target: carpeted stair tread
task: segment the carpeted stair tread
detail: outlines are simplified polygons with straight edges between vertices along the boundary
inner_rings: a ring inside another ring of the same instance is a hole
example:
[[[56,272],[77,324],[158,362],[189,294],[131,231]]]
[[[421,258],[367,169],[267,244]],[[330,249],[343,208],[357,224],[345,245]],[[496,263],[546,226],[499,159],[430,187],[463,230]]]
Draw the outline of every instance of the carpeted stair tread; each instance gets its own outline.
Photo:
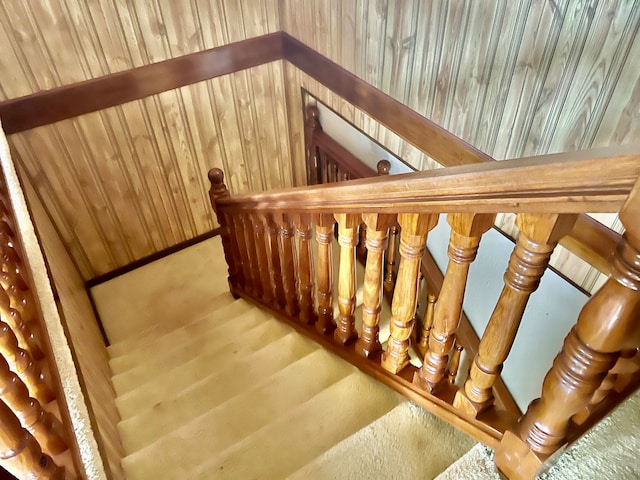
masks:
[[[309,368],[308,362],[298,362],[319,348],[292,332],[284,337],[273,342],[253,354],[238,358],[233,362],[218,369],[218,365],[212,365],[218,374],[212,375],[184,389],[171,392],[168,398],[158,402],[150,408],[142,410],[138,414],[119,423],[118,427],[126,452],[132,453],[152,443],[161,436],[179,428],[184,424],[231,399],[244,399],[244,405],[259,397],[261,410],[266,409],[265,402],[269,400],[269,390],[286,381],[282,375],[300,375],[304,373],[301,368]],[[323,355],[315,355],[312,361],[319,361]],[[199,370],[204,370],[200,364]]]
[[[400,402],[401,398],[393,391],[360,372],[356,371],[348,377],[324,390],[310,400],[294,409],[287,415],[275,420],[259,431],[219,453],[199,467],[187,472],[181,478],[200,479],[246,479],[250,478],[273,479],[284,478],[342,440],[388,412]],[[392,474],[385,478],[394,478]]]
[[[292,480],[326,480],[338,478],[348,480],[354,479],[373,480],[384,478],[425,479],[433,479],[474,445],[474,441],[466,435],[453,429],[449,425],[410,402],[405,401],[386,414],[349,437],[307,464],[288,478]]]
[[[355,368],[324,350],[316,350],[270,377],[267,381],[254,388],[250,383],[245,391],[221,404],[162,437],[152,444],[126,457],[122,462],[129,479],[156,478],[189,478],[185,472],[216,452],[222,451],[239,442],[245,437],[284,416],[320,393],[329,390],[332,385],[354,372]]]
[[[206,364],[213,365],[220,362],[231,362],[255,350],[265,343],[280,338],[290,332],[290,328],[274,319],[260,319],[256,316],[250,315],[251,322],[233,323],[229,326],[238,326],[243,328],[227,329],[221,338],[209,337],[203,337],[198,341],[172,349],[137,367],[112,378],[114,389],[119,396],[136,389],[142,384],[151,381],[161,382],[164,375],[173,368],[180,368],[185,364],[198,357],[207,358]],[[236,336],[230,336],[234,331]],[[203,361],[201,365],[206,365]]]
[[[264,313],[245,302],[235,302],[225,308],[218,314],[202,317],[199,321],[185,325],[173,331],[153,339],[149,339],[144,346],[134,348],[127,353],[109,360],[109,364],[113,374],[116,375],[136,366],[153,356],[170,349],[174,349],[178,346],[192,343],[199,338],[213,334],[218,337],[227,323],[236,322],[250,313]],[[251,318],[246,320],[250,322]]]
[[[230,292],[225,291],[215,297],[215,307],[206,311],[201,315],[190,318],[182,319],[187,323],[167,322],[159,322],[138,332],[119,342],[108,346],[107,350],[110,358],[113,359],[129,353],[135,349],[143,347],[149,343],[164,335],[168,334],[183,327],[217,315],[224,316],[223,309],[233,304],[238,303],[246,306],[246,302],[244,302],[234,299]]]
[[[317,344],[292,332],[279,339],[266,343],[263,337],[258,338],[259,345],[249,354],[237,358],[223,366],[221,361],[217,361],[215,372],[201,366],[214,364],[215,359],[205,355],[168,371],[163,374],[162,381],[152,380],[140,385],[135,389],[117,398],[116,403],[122,419],[127,419],[141,413],[159,403],[177,397],[182,391],[197,387],[202,382],[215,383],[218,387],[215,393],[222,397],[236,395],[245,389],[248,382],[255,378],[257,368],[266,375],[281,362],[286,362],[288,355],[301,358],[307,350],[314,350],[320,348]]]

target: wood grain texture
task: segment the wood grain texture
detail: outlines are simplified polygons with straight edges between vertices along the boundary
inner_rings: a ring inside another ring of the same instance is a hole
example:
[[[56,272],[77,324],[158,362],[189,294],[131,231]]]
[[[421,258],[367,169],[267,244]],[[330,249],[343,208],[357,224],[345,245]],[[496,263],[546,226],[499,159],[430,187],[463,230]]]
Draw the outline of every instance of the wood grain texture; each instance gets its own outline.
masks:
[[[262,63],[280,57],[279,34],[244,44],[251,47],[238,56],[230,44],[280,30],[276,0],[231,2],[195,0],[182,4],[160,0],[90,5],[77,1],[51,0],[45,9],[38,1],[0,5],[0,37],[6,40],[7,54],[0,62],[0,97],[5,100],[35,93],[27,102],[43,97],[40,91],[54,89],[53,103],[73,95],[68,115],[156,93],[144,98],[10,136],[10,142],[17,162],[24,167],[85,281],[191,238],[216,227],[206,196],[206,171],[217,166],[226,170],[228,187],[234,193],[292,186],[287,129],[288,121],[284,97],[282,61]],[[100,88],[106,74],[117,80],[105,91]],[[77,91],[93,92],[88,100],[77,101]],[[244,72],[226,73],[261,64]],[[217,72],[223,76],[201,82]],[[187,85],[175,90],[163,91],[181,84]]]
[[[281,0],[282,29],[358,77],[496,159],[511,158],[640,142],[640,124],[640,1],[624,2],[529,1],[525,2],[422,1],[384,2],[328,0],[321,5],[325,12],[315,14],[312,21],[297,1]],[[292,66],[285,77],[290,82],[288,100],[300,103],[299,86],[303,86],[319,99],[417,169],[434,168],[437,164],[408,142],[403,141],[357,108],[344,106],[346,101]],[[595,291],[603,281],[598,270],[582,262],[566,250],[558,247],[550,263],[589,291]],[[498,215],[498,226],[508,233],[516,235],[513,216]],[[302,150],[297,142],[299,131],[292,131],[292,161],[297,165]],[[622,229],[615,215],[597,218],[619,233]]]
[[[119,463],[124,455],[117,427],[120,418],[115,405],[115,393],[110,381],[111,373],[108,363],[108,355],[83,280],[74,265],[35,191],[24,175],[21,175],[25,192],[37,230],[58,296],[63,319],[66,325],[70,345],[78,364],[80,377],[94,422],[95,428],[99,435],[97,439],[105,465],[116,480],[125,478]]]

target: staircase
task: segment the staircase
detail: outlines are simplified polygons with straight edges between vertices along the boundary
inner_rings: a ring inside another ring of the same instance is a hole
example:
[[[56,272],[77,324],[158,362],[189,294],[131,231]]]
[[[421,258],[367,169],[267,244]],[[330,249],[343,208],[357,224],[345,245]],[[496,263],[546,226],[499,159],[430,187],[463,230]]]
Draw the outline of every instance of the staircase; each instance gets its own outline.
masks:
[[[227,289],[221,242],[218,237],[99,286],[93,292],[107,332],[117,340],[108,348],[121,421],[118,426],[125,450],[123,465],[127,479],[174,478],[298,478],[434,478],[473,446],[473,440],[412,404],[388,388],[244,300],[233,300]],[[179,285],[190,285],[181,289],[181,295],[168,297],[163,293]],[[204,299],[202,293],[208,284],[210,294]],[[431,461],[424,462],[425,452],[430,452]]]

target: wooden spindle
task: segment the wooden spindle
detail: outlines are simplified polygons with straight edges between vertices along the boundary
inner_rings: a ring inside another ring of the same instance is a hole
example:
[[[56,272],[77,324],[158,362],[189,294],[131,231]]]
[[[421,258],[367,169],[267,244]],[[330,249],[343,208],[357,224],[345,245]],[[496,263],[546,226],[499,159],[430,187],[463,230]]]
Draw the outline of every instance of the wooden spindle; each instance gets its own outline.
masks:
[[[252,267],[249,260],[248,247],[246,241],[244,220],[242,215],[239,214],[234,216],[234,221],[233,226],[235,235],[234,235],[238,253],[240,260],[241,275],[239,275],[239,281],[241,281],[242,288],[245,292],[250,293],[253,287],[252,280]]]
[[[355,326],[356,286],[355,251],[358,239],[358,227],[360,223],[360,216],[350,214],[336,214],[334,216],[338,224],[338,243],[340,247],[338,283],[338,301],[339,315],[334,333],[334,338],[338,343],[346,344],[358,338]]]
[[[365,222],[362,222],[359,227],[358,239],[357,250],[357,257],[360,262],[366,262],[367,250],[366,242],[367,234],[367,227]]]
[[[436,309],[433,326],[430,332],[428,349],[421,368],[414,377],[414,383],[422,388],[433,392],[444,378],[449,360],[449,353],[455,344],[455,335],[460,321],[464,296],[468,275],[469,266],[475,259],[481,237],[493,224],[495,220],[495,215],[478,214],[451,214],[446,218],[452,229],[450,239],[448,251],[449,260],[439,297],[438,308]]]
[[[310,215],[306,214],[297,214],[294,221],[295,227],[295,234],[298,241],[296,252],[298,302],[300,309],[300,320],[304,323],[310,323],[315,320],[313,294],[313,270],[311,246],[312,232]]]
[[[13,331],[7,323],[0,321],[0,353],[7,361],[11,370],[16,373],[23,382],[27,385],[30,396],[36,399],[43,405],[47,404],[55,398],[52,390],[47,383],[46,379],[41,370],[39,365],[27,351],[19,347],[17,339]]]
[[[437,225],[438,215],[424,214],[399,214],[398,221],[402,230],[400,242],[400,263],[392,303],[392,316],[390,326],[390,335],[387,348],[382,357],[382,367],[393,373],[399,373],[409,362],[408,350],[417,298],[417,286],[419,275],[420,264],[426,248],[427,233]]]
[[[319,113],[318,108],[314,105],[309,105],[306,109],[307,116],[305,124],[305,138],[307,154],[307,185],[314,185],[320,183],[319,178],[319,158],[317,146],[315,142],[315,133],[322,130],[319,120]]]
[[[0,397],[13,411],[19,419],[22,426],[30,432],[40,444],[46,453],[53,455],[61,454],[68,448],[65,440],[61,423],[51,414],[43,410],[41,404],[29,395],[28,388],[16,374],[9,369],[9,365],[4,358],[0,355]]]
[[[316,330],[321,333],[325,333],[333,327],[333,265],[332,246],[334,235],[335,218],[329,214],[318,214],[315,220],[316,226],[316,240],[318,244],[317,279],[318,313],[318,318],[316,324]]]
[[[23,318],[20,312],[11,306],[11,301],[8,295],[4,289],[0,287],[0,315],[10,326],[17,339],[19,347],[28,351],[35,358],[32,349],[36,349],[42,353],[32,336],[30,326],[23,321]]]
[[[218,208],[217,201],[224,198],[228,198],[230,194],[224,182],[224,174],[222,170],[217,168],[213,168],[208,172],[208,176],[211,186],[209,192],[210,203],[216,215],[218,223],[220,227],[220,233],[224,254],[228,267],[228,281],[231,293],[237,298],[237,290],[243,283],[241,278],[242,272],[241,259],[237,249],[237,242],[234,240],[235,234],[233,223],[233,217],[227,216]]]
[[[435,315],[435,307],[437,300],[437,296],[430,291],[427,294],[427,305],[425,311],[425,316],[423,321],[422,330],[418,345],[418,350],[424,357],[428,349],[429,339]]]
[[[447,376],[449,384],[455,384],[459,368],[462,353],[464,349],[463,345],[455,344],[453,350],[450,361]]]
[[[579,315],[577,323],[566,338],[564,345],[543,382],[541,397],[531,403],[520,423],[520,432],[506,432],[496,453],[495,462],[510,478],[529,479],[535,476],[545,459],[562,445],[570,432],[571,418],[587,406],[611,369],[624,351],[637,349],[640,345],[640,318],[638,312],[640,302],[640,188],[638,180],[619,215],[621,221],[626,230],[610,262],[611,276],[603,286],[585,305]]]
[[[363,222],[366,226],[366,247],[368,251],[365,269],[363,292],[362,321],[362,334],[358,340],[355,347],[356,352],[365,357],[369,357],[381,350],[379,338],[379,319],[382,306],[382,295],[384,251],[387,245],[389,227],[395,223],[395,217],[391,215],[369,214],[363,214]]]
[[[615,365],[610,369],[605,378],[593,395],[588,404],[583,410],[572,417],[571,421],[579,426],[589,419],[593,411],[600,408],[602,403],[606,401],[612,392],[620,393],[626,388],[640,370],[640,355],[637,349],[630,349],[622,351]]]
[[[321,184],[325,184],[330,183],[329,176],[329,159],[325,153],[321,152],[319,158],[319,178]]]
[[[421,268],[419,274],[417,286],[416,308],[415,309],[413,321],[414,327],[411,332],[410,343],[412,345],[417,345],[418,341],[418,336],[421,330],[420,326],[422,323],[420,319],[421,300],[423,296],[425,289],[426,282],[424,280],[424,276]]]
[[[516,223],[520,231],[515,248],[510,258],[508,268],[504,277],[505,284],[479,345],[478,352],[472,364],[469,377],[465,383],[464,390],[460,390],[456,395],[453,405],[474,417],[494,404],[492,389],[511,348],[529,297],[536,290],[548,264],[549,259],[558,241],[571,230],[576,219],[577,215],[531,214],[521,214],[517,216]]]
[[[19,420],[8,405],[0,400],[0,465],[6,470],[17,478],[52,480],[65,480],[65,472],[63,468],[58,467],[48,455],[44,454],[37,440],[25,429],[21,425]]]
[[[250,293],[257,298],[262,298],[263,288],[261,278],[261,273],[259,270],[257,255],[257,247],[255,227],[252,217],[248,212],[244,214],[242,214],[243,230],[245,238],[245,243],[247,250],[247,259],[249,267],[249,274],[251,285]]]
[[[389,239],[386,254],[384,289],[388,292],[393,292],[396,278],[396,273],[395,269],[397,256],[398,244],[399,229],[397,225],[391,225],[389,233]]]
[[[278,225],[278,234],[282,279],[283,286],[285,297],[287,314],[291,317],[297,316],[299,309],[296,288],[296,262],[295,245],[293,239],[295,232],[289,214],[276,214],[275,218]]]
[[[273,302],[277,309],[284,309],[286,306],[286,301],[282,279],[278,237],[278,228],[276,223],[272,214],[267,214],[265,218],[265,222],[266,232],[265,241],[267,249],[267,257],[271,287],[273,296]]]
[[[262,300],[268,305],[271,305],[273,298],[273,292],[270,279],[265,238],[266,234],[265,219],[263,214],[255,212],[250,215],[253,225],[253,229],[255,250],[257,275],[259,279]]]

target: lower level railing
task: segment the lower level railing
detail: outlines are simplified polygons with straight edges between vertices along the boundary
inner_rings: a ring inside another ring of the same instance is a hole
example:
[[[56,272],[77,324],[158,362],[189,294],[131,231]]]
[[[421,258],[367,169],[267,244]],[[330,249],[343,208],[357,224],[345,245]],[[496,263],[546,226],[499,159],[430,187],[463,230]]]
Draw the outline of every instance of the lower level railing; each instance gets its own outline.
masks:
[[[69,439],[60,417],[53,413],[59,392],[55,374],[55,366],[50,360],[50,349],[44,336],[39,307],[34,296],[29,271],[24,260],[24,252],[16,228],[16,223],[5,181],[0,173],[0,409],[0,466],[16,478],[59,479],[75,479],[75,468],[69,450]]]
[[[637,156],[607,161],[607,174],[597,174],[599,161],[530,160],[519,164],[512,162],[389,178],[382,178],[231,198],[218,168],[210,172],[212,204],[218,216],[232,292],[271,310],[274,314],[457,427],[496,450],[495,462],[511,478],[532,478],[553,452],[578,436],[638,385],[640,330],[638,311],[640,301],[640,162]],[[571,231],[581,211],[620,210],[620,217],[627,230],[611,261],[612,278],[588,301],[544,382],[541,395],[520,419],[495,402],[494,387],[511,348],[529,297],[536,290],[557,242]],[[467,377],[457,386],[459,351],[456,340],[469,267],[474,260],[483,234],[493,225],[495,213],[509,208],[516,214],[520,232],[504,278],[504,286],[481,340]],[[426,314],[429,333],[422,362],[411,362],[410,343],[414,329],[421,269],[428,234],[445,212],[452,231],[449,243],[449,262],[435,310]],[[379,337],[385,280],[390,274],[384,255],[391,229],[397,224],[400,230],[398,263],[392,296],[389,338]],[[362,326],[356,327],[356,257],[360,225],[365,224],[366,261],[363,285]],[[336,228],[339,266],[334,294],[333,248]],[[533,187],[531,178],[546,177]],[[570,175],[552,171],[565,167]]]

